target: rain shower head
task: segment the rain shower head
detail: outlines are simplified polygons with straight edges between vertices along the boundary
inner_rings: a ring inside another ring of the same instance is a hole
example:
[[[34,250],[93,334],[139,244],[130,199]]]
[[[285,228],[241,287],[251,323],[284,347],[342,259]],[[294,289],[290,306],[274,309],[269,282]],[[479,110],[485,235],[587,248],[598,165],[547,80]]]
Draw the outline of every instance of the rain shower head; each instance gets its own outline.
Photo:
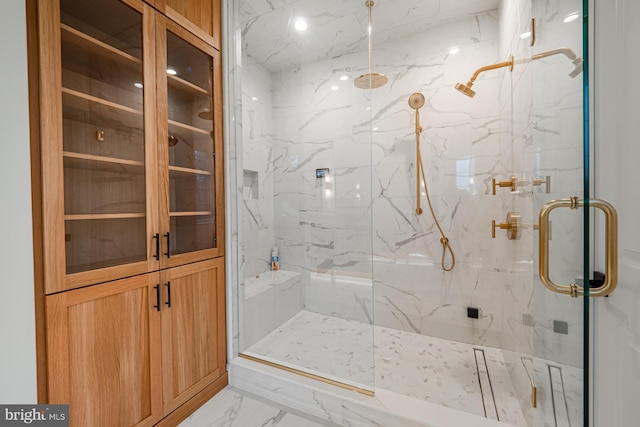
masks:
[[[372,36],[371,32],[372,24],[372,9],[375,4],[373,0],[367,0],[364,5],[368,8],[369,39],[369,47],[368,51],[369,55],[369,72],[358,77],[354,81],[354,85],[360,89],[375,89],[384,86],[388,81],[388,77],[383,74],[374,72],[372,70]]]
[[[465,95],[471,98],[475,96],[476,92],[471,89],[471,87],[473,84],[472,82],[468,82],[467,85],[461,83],[457,83],[455,86],[456,89]]]
[[[408,103],[411,108],[417,110],[423,107],[425,103],[425,96],[420,93],[413,93],[409,98]]]
[[[381,87],[385,85],[388,81],[388,77],[383,74],[379,73],[368,73],[362,75],[358,77],[354,80],[354,84],[357,88],[362,89],[373,89]]]

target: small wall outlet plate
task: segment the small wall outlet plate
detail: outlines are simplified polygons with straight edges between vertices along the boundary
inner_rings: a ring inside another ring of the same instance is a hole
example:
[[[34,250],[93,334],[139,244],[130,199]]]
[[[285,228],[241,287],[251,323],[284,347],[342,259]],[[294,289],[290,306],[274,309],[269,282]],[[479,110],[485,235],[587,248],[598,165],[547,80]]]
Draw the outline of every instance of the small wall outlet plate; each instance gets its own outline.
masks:
[[[479,317],[479,309],[474,307],[467,307],[467,317],[469,318],[478,319]]]

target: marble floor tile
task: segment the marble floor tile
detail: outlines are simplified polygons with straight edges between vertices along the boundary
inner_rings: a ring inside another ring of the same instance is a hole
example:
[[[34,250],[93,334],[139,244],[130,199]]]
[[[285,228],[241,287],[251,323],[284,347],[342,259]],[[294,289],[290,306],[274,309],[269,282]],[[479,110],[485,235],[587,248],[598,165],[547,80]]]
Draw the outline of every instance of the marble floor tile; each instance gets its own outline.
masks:
[[[290,367],[300,369],[332,379],[372,390],[374,385],[373,352],[374,329],[372,325],[319,314],[303,310],[243,353]]]
[[[472,345],[388,328],[374,327],[370,325],[305,311],[301,311],[289,321],[247,350],[247,354],[318,374],[343,382],[370,387],[375,376],[375,390],[382,389],[474,414],[500,420],[509,424],[521,427],[526,425],[517,397],[513,389],[504,359],[499,349]],[[491,390],[481,390],[475,356],[484,354],[491,381]],[[485,414],[487,399],[495,400],[495,414]],[[371,368],[375,356],[375,373]]]
[[[325,423],[321,424],[286,411],[276,406],[238,392],[228,386],[220,392],[180,424],[179,427],[297,427],[317,427],[331,425]]]

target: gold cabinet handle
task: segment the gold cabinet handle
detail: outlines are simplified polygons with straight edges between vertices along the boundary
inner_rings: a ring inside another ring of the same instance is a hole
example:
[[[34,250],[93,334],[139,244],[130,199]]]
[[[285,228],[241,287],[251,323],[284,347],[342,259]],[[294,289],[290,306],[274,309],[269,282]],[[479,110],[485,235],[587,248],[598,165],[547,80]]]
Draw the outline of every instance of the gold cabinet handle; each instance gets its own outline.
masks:
[[[550,279],[549,274],[549,216],[554,209],[567,207],[573,209],[584,206],[584,200],[574,196],[568,199],[553,200],[545,204],[539,212],[539,277],[544,286],[553,292],[570,295],[574,297],[584,294],[584,288],[576,284],[564,285],[557,284]],[[602,210],[606,218],[606,272],[605,281],[601,287],[589,289],[589,297],[599,297],[611,294],[617,286],[618,266],[618,226],[617,213],[614,207],[604,200],[593,199],[588,202],[589,207],[593,207]],[[588,283],[588,278],[584,281]]]

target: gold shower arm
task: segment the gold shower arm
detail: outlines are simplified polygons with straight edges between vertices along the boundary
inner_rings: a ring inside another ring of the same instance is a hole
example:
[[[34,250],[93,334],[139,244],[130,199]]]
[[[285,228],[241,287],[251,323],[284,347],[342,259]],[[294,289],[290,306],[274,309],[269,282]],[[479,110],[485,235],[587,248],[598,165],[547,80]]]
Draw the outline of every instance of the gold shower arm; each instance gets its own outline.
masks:
[[[527,63],[536,60],[545,58],[556,55],[561,54],[565,56],[572,61],[575,67],[573,71],[568,75],[572,78],[574,78],[582,72],[583,66],[583,61],[572,49],[565,47],[561,47],[546,51],[535,54],[530,57],[522,58],[515,61],[516,64],[523,63]]]
[[[571,48],[561,47],[559,48],[553,49],[536,54],[531,57],[531,60],[535,60],[559,54],[563,54],[564,55],[571,60],[574,61],[579,58],[577,55]]]
[[[455,85],[455,88],[467,96],[471,97],[475,97],[475,93],[471,88],[474,82],[478,77],[482,73],[486,71],[507,67],[509,67],[510,71],[513,71],[514,62],[514,58],[515,57],[511,56],[510,60],[484,66],[475,71],[471,78],[466,85],[459,83]]]
[[[510,60],[489,65],[480,68],[474,73],[468,83],[473,83],[478,77],[481,73],[492,70],[506,67],[510,67],[510,71],[513,71],[514,61],[513,55]]]

